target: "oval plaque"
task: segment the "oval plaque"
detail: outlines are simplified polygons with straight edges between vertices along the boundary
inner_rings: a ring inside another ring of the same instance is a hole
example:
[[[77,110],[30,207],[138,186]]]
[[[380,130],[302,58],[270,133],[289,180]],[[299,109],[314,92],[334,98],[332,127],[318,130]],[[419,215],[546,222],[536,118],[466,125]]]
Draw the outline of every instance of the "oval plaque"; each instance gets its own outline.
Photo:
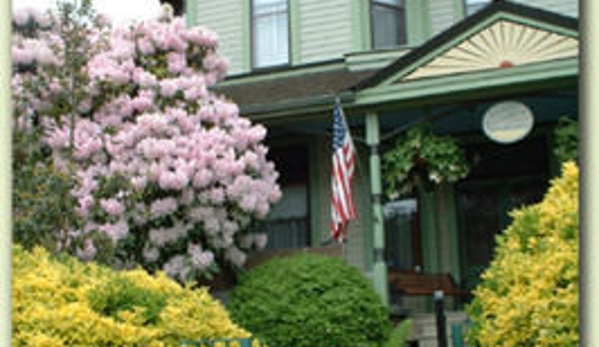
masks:
[[[530,109],[523,103],[515,101],[506,101],[495,104],[488,109],[483,118],[483,130],[487,137],[496,142],[504,144],[508,144],[516,142],[527,136],[532,129],[534,121],[533,115]]]

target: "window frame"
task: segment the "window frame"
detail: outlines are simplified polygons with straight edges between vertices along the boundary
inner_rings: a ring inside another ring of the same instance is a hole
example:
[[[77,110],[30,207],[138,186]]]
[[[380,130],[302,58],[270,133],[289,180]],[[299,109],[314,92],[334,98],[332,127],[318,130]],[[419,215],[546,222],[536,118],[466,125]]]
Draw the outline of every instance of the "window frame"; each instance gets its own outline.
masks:
[[[278,64],[271,65],[257,66],[256,51],[256,28],[255,0],[249,0],[250,4],[249,8],[250,26],[250,66],[251,70],[267,70],[290,66],[291,62],[292,47],[291,36],[291,0],[287,0],[281,1],[286,4],[287,28],[287,43],[286,62]]]
[[[403,2],[403,6],[399,5],[394,5],[384,2],[380,0],[369,0],[370,31],[371,49],[376,50],[392,49],[407,46],[409,38],[408,37],[407,9],[407,5],[405,0],[398,0]],[[388,9],[394,10],[398,16],[398,22],[403,20],[404,31],[403,29],[404,34],[402,38],[400,25],[396,29],[397,36],[400,42],[397,42],[394,46],[386,47],[375,47],[375,16],[374,12],[376,6]]]

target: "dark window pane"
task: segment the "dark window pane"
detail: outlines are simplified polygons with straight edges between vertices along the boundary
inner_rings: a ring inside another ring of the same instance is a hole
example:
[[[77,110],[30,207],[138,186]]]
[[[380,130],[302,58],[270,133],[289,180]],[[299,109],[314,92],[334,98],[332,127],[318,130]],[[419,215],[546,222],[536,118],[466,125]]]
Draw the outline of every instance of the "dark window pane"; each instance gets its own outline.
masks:
[[[385,228],[385,259],[390,268],[404,270],[413,270],[416,265],[421,265],[418,258],[420,245],[418,231],[417,199],[409,198],[396,201],[392,201],[385,204],[384,208]]]
[[[403,7],[384,5],[373,3],[372,8],[373,47],[376,49],[393,48],[406,43],[406,36],[405,13]]]
[[[268,236],[267,249],[297,248],[310,246],[310,220],[308,196],[308,182],[309,178],[308,171],[309,166],[308,159],[308,147],[303,145],[294,145],[281,147],[272,147],[267,157],[274,162],[277,170],[280,174],[279,182],[283,194],[281,200],[274,205],[265,220],[258,223],[257,230],[266,232]]]

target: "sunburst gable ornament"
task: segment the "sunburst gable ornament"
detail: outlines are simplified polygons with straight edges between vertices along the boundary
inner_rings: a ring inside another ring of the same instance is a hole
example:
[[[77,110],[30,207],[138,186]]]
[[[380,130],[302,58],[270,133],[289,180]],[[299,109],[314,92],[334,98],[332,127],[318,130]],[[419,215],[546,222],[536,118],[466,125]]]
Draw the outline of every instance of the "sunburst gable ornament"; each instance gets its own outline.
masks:
[[[495,22],[449,49],[426,64],[418,68],[406,76],[403,80],[411,80],[420,78],[498,68],[506,68],[533,63],[573,57],[578,55],[579,46],[577,38],[502,19]]]

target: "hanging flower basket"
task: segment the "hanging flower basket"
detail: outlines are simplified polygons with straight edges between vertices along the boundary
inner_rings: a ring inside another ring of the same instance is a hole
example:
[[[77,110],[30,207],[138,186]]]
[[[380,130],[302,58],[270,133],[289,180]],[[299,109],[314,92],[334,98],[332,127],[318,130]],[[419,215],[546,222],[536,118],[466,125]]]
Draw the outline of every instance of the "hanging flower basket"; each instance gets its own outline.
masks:
[[[383,176],[386,186],[385,190],[388,196],[393,198],[411,193],[418,186],[430,190],[438,184],[455,182],[467,175],[469,170],[464,151],[460,148],[456,140],[450,137],[442,137],[432,134],[430,123],[422,123],[411,128],[397,139],[396,145],[383,155]]]

